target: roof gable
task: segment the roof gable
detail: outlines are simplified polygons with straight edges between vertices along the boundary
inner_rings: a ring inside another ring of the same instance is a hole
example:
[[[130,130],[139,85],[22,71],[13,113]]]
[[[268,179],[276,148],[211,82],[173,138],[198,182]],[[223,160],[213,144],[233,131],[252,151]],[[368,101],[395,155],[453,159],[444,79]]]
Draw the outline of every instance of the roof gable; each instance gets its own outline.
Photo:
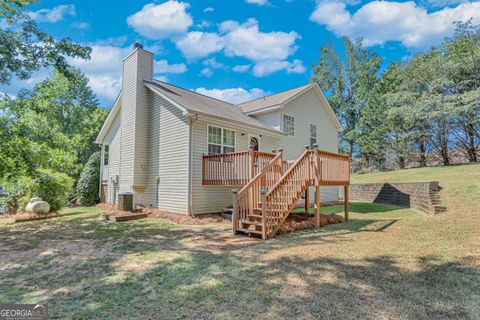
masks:
[[[145,82],[146,86],[155,93],[160,95],[176,106],[180,108],[184,111],[200,114],[241,124],[246,125],[274,133],[283,134],[279,131],[266,125],[253,117],[246,115],[241,108],[229,103],[210,97],[182,88],[163,82],[155,80]]]
[[[308,84],[295,88],[278,93],[267,96],[254,100],[238,105],[247,114],[255,112],[261,110],[268,109],[275,106],[284,104],[293,97],[298,95],[313,87],[316,83],[308,83]]]
[[[103,144],[105,137],[114,121],[116,116],[120,110],[121,108],[121,104],[122,92],[121,90],[116,99],[113,107],[110,111],[94,143],[97,144]]]

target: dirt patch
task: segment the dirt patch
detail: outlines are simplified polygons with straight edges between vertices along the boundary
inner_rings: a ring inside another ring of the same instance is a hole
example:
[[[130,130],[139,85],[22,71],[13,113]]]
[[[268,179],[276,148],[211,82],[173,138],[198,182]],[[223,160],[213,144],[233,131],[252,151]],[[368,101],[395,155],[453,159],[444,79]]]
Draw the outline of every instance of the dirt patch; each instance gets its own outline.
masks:
[[[307,229],[315,227],[315,216],[307,213],[293,213],[288,216],[283,224],[277,233],[278,234],[284,234],[292,232],[299,230]],[[330,224],[336,224],[344,222],[344,218],[341,216],[333,214],[328,215],[321,215],[320,225],[323,226]]]
[[[153,208],[144,208],[135,212],[138,213],[148,214],[147,215],[152,218],[164,218],[168,219],[177,224],[188,225],[203,225],[217,223],[231,224],[231,221],[222,218],[220,214],[206,214],[198,215],[193,217],[181,214],[166,211]],[[97,205],[98,208],[108,211],[111,214],[115,216],[127,216],[132,215],[132,212],[127,212],[118,210],[116,205],[102,203]]]

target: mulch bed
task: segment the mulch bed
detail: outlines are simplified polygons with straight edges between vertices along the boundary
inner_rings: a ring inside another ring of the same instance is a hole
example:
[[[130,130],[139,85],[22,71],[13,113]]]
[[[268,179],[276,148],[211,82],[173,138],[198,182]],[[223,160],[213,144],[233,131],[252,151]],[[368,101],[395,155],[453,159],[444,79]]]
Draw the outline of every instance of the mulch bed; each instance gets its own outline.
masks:
[[[64,214],[54,213],[50,213],[42,215],[34,214],[30,214],[24,213],[26,214],[17,214],[13,216],[11,216],[14,220],[15,223],[32,221],[49,219],[51,218],[62,217],[63,215]]]
[[[309,229],[315,227],[315,216],[311,214],[305,213],[293,213],[288,216],[284,223],[280,228],[277,234],[284,234],[292,232],[299,230]],[[344,217],[339,215],[331,214],[329,215],[321,215],[320,225],[323,226],[330,224],[344,223]]]
[[[127,212],[118,210],[116,205],[102,203],[97,205],[97,207],[108,212],[111,216],[116,217],[123,217],[128,216],[142,215],[147,216],[153,218],[164,218],[168,219],[177,224],[190,225],[203,225],[215,223],[220,223],[231,224],[231,222],[222,218],[220,214],[204,214],[193,217],[181,214],[175,213],[170,212],[153,208],[144,208],[135,212]]]

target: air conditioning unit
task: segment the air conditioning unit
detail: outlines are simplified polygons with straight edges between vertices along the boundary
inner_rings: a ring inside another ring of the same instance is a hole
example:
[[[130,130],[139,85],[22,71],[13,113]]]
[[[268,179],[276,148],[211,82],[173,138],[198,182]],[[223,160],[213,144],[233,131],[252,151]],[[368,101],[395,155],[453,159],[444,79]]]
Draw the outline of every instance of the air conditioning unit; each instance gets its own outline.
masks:
[[[133,193],[120,193],[118,196],[118,209],[124,211],[128,211],[132,212],[133,210]]]

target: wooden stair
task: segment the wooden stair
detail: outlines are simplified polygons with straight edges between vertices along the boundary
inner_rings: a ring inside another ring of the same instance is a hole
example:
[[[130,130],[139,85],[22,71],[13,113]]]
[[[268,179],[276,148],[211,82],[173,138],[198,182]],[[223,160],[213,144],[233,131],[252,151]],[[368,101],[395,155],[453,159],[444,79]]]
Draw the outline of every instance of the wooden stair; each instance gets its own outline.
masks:
[[[321,151],[316,146],[313,152],[307,147],[300,157],[284,171],[285,167],[281,151],[254,177],[238,192],[234,192],[233,207],[233,233],[242,233],[252,236],[260,236],[264,239],[274,236],[278,231],[299,200],[308,190],[309,186],[315,186],[317,190],[316,202],[318,207],[320,203],[319,192],[320,185],[340,185],[347,186],[349,182],[349,161],[348,157]],[[320,226],[320,213],[317,209],[316,216],[316,225]]]

